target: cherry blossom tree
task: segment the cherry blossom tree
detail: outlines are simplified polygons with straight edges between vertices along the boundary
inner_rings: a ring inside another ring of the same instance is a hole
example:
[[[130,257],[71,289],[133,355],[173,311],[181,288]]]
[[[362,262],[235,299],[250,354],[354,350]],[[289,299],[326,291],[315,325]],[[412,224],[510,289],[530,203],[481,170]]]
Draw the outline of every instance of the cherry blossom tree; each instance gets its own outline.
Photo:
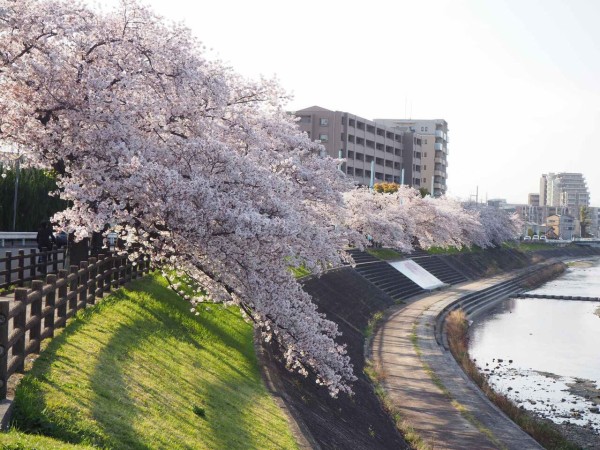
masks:
[[[520,228],[518,216],[508,214],[502,210],[481,205],[463,205],[459,202],[446,197],[434,198],[430,196],[422,197],[419,191],[405,186],[400,186],[396,192],[387,193],[361,188],[346,192],[344,197],[348,211],[345,224],[348,228],[373,237],[375,241],[398,249],[404,252],[411,252],[415,244],[424,249],[432,247],[460,247],[476,245],[482,248],[498,245],[505,241],[514,239]]]
[[[340,161],[320,156],[322,147],[300,132],[293,118],[282,109],[285,94],[273,80],[247,81],[219,62],[204,60],[201,46],[182,25],[169,25],[135,0],[124,0],[116,11],[103,14],[71,0],[0,0],[0,148],[8,147],[26,154],[33,166],[53,169],[58,175],[59,195],[73,206],[54,218],[80,240],[111,223],[133,252],[149,253],[157,266],[180,273],[202,292],[188,300],[193,304],[207,300],[237,305],[259,326],[265,340],[275,339],[280,345],[289,368],[305,374],[309,372],[333,394],[350,391],[354,376],[346,350],[335,341],[339,334],[336,325],[322,316],[289,271],[289,265],[303,265],[316,274],[348,257],[342,250],[349,245],[363,247],[367,233],[382,243],[410,252],[415,241],[423,248],[434,246],[490,245],[508,237],[511,218],[499,220],[488,210],[463,209],[458,203],[445,199],[421,198],[419,192],[401,185],[396,192],[381,194],[357,188],[336,168]]]
[[[341,391],[349,392],[354,377],[349,358],[335,340],[339,333],[335,324],[322,316],[287,268],[301,262],[315,274],[340,261],[342,249],[356,237],[340,226],[344,213],[341,192],[349,188],[348,180],[336,169],[337,161],[319,156],[321,147],[299,131],[294,120],[281,107],[284,94],[273,80],[247,81],[219,63],[204,60],[200,45],[183,26],[169,25],[135,0],[124,0],[117,12],[100,14],[79,3],[56,0],[0,0],[0,144],[26,152],[34,165],[57,170],[61,196],[73,205],[54,219],[81,239],[109,224],[116,225],[121,237],[133,248],[151,255],[157,265],[183,273],[203,290],[206,299],[237,305],[260,326],[265,340],[276,339],[282,347],[288,367],[305,374],[310,371],[334,395]]]
[[[504,242],[513,240],[517,238],[522,228],[522,221],[517,213],[511,213],[499,208],[478,204],[466,203],[465,208],[466,210],[477,217],[481,224],[481,228],[484,234],[483,241],[488,245],[482,245],[476,242],[475,243],[483,247],[488,246],[498,246]]]

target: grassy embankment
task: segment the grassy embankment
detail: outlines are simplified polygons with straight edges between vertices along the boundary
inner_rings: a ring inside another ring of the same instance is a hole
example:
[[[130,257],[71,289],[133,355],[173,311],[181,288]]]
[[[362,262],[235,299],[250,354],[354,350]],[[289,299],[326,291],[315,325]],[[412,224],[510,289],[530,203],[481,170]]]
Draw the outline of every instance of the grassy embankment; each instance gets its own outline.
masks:
[[[577,450],[579,447],[565,440],[560,433],[551,424],[538,420],[516,405],[504,395],[494,391],[488,383],[486,378],[477,368],[475,363],[468,356],[468,322],[463,310],[455,310],[450,313],[446,320],[446,327],[450,350],[463,369],[469,376],[482,390],[490,400],[506,413],[508,417],[540,443],[545,449]]]
[[[389,248],[366,248],[366,252],[379,259],[384,260],[390,260],[401,259],[404,257],[400,253],[393,249]]]
[[[15,399],[14,430],[0,436],[0,448],[27,449],[82,448],[86,445],[107,448],[145,449],[150,448],[240,448],[297,448],[284,417],[266,390],[261,379],[254,350],[252,326],[242,320],[237,310],[212,305],[199,307],[199,316],[192,315],[187,304],[168,288],[164,279],[154,276],[137,281],[77,315],[63,332],[51,341],[18,386]],[[53,438],[35,437],[31,434],[42,434]]]

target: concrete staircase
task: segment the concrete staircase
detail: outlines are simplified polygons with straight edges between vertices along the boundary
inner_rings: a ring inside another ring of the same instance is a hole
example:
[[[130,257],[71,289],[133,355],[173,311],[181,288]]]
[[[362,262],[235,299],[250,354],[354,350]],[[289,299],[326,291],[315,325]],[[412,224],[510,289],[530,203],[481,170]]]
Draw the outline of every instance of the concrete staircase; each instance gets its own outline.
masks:
[[[447,263],[443,258],[433,255],[428,256],[416,257],[412,258],[414,261],[444,283],[452,285],[464,282],[470,279],[458,270]]]
[[[422,288],[398,271],[392,267],[386,262],[380,260],[366,253],[354,249],[349,251],[356,263],[355,270],[367,280],[387,294],[395,301],[399,301],[420,293],[425,292]]]

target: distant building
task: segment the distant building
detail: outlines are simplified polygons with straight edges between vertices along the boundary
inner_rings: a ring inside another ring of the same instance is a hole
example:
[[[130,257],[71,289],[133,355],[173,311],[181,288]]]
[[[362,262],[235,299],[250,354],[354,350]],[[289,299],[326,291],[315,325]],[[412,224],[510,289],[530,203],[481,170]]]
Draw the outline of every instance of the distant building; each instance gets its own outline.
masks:
[[[540,194],[533,193],[529,193],[531,194],[528,194],[528,205],[537,207],[540,206]]]
[[[446,121],[442,119],[427,120],[415,119],[374,119],[378,124],[382,124],[402,130],[411,131],[421,136],[421,185],[426,188],[436,196],[445,194],[447,190],[448,142],[448,125]]]
[[[500,208],[504,208],[508,206],[507,201],[504,199],[490,199],[488,200],[487,201],[487,205],[493,207]]]
[[[540,180],[540,205],[567,208],[573,211],[577,210],[580,206],[589,206],[589,194],[585,179],[581,173],[570,173],[563,172],[559,173],[553,173],[543,174]]]
[[[563,215],[555,214],[547,217],[546,221],[546,225],[548,229],[552,228],[553,232],[562,239],[566,240],[570,240],[574,237],[575,229],[575,218],[569,215]]]
[[[348,112],[330,110],[318,106],[314,106],[293,112],[299,119],[299,128],[308,134],[311,139],[321,141],[328,155],[334,158],[342,157],[347,161],[340,166],[342,171],[353,178],[358,184],[369,185],[373,175],[374,182],[389,182],[402,183],[418,189],[424,185],[422,171],[423,145],[430,142],[433,150],[434,139],[404,127],[392,126],[376,121],[372,121]]]

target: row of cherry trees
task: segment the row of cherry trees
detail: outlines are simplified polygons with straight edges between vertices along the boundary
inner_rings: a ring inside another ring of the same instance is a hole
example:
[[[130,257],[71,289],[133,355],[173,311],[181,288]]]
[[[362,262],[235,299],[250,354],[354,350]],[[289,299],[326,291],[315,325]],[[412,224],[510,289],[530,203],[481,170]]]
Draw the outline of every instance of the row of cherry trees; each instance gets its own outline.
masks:
[[[322,315],[288,270],[289,264],[302,264],[316,274],[348,257],[342,250],[350,245],[361,247],[367,233],[380,242],[408,251],[416,240],[421,247],[476,244],[483,247],[501,242],[515,234],[513,218],[485,209],[464,208],[453,200],[423,198],[407,187],[392,194],[379,194],[356,188],[337,168],[337,161],[319,156],[321,148],[298,130],[294,119],[284,111],[285,93],[271,80],[247,81],[219,62],[204,60],[200,45],[183,26],[168,24],[135,0],[123,0],[117,11],[101,14],[79,3],[59,0],[0,0],[0,145],[20,149],[36,167],[51,168],[58,174],[60,196],[73,206],[54,217],[65,228],[82,238],[110,223],[116,224],[124,239],[166,269],[176,269],[204,292],[190,301],[208,300],[236,304],[259,325],[265,340],[275,339],[282,347],[288,367],[305,374],[309,372],[334,395],[341,391],[350,392],[355,377],[345,349],[336,343],[337,326]]]

